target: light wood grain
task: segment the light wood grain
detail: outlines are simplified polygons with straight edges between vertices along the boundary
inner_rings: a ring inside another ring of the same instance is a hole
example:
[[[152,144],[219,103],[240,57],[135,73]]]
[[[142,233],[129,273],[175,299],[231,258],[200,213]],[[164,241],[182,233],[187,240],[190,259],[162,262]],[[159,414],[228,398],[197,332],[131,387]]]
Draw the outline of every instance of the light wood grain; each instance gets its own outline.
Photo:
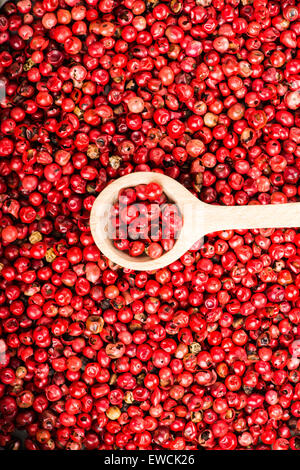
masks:
[[[221,206],[209,205],[197,199],[185,188],[175,180],[159,173],[149,172],[136,172],[122,177],[108,185],[99,195],[95,201],[91,212],[90,223],[91,232],[95,242],[103,254],[116,264],[129,269],[150,271],[159,269],[175,261],[187,251],[198,240],[208,233],[229,229],[237,229],[295,227],[300,227],[300,203],[292,203],[276,205]],[[183,227],[173,249],[162,255],[159,259],[153,260],[146,256],[134,258],[123,252],[116,249],[108,235],[107,227],[109,207],[118,199],[119,191],[123,188],[136,186],[140,184],[147,184],[151,182],[156,182],[160,184],[168,198],[178,205],[183,217]]]

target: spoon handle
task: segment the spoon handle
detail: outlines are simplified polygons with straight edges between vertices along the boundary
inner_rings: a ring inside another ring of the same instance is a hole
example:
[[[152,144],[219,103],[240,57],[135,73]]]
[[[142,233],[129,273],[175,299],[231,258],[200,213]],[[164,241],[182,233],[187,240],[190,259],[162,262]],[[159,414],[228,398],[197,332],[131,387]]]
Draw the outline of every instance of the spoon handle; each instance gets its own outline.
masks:
[[[204,217],[207,233],[224,230],[234,229],[269,228],[281,228],[300,227],[300,201],[294,203],[259,205],[235,206],[224,206],[206,205]]]

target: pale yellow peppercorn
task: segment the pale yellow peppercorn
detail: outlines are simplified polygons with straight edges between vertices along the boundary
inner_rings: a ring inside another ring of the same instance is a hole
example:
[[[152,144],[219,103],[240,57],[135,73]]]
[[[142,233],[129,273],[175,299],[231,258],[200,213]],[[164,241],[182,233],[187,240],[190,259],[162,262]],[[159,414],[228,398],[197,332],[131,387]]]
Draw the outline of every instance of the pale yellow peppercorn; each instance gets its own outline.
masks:
[[[99,158],[99,154],[100,155],[98,147],[94,144],[90,144],[88,147],[87,152],[87,156],[91,159],[95,159]]]
[[[111,420],[116,420],[120,417],[121,413],[121,410],[116,406],[112,406],[108,408],[106,412],[107,417]]]
[[[47,262],[51,262],[55,260],[56,256],[55,252],[54,252],[53,248],[49,248],[46,252],[45,258]]]

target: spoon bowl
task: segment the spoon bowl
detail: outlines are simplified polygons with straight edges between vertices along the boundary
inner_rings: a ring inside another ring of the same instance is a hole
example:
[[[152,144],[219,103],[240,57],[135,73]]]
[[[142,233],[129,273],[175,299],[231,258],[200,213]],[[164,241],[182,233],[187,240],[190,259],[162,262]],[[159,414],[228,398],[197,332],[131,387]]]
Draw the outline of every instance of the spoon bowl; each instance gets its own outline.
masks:
[[[187,189],[175,180],[165,175],[153,172],[137,172],[120,178],[108,185],[99,195],[95,201],[91,211],[90,224],[91,232],[95,242],[102,253],[115,263],[123,267],[136,270],[155,270],[170,264],[177,259],[189,249],[202,235],[196,235],[192,240],[189,231],[192,220],[192,206],[199,202]],[[152,259],[145,255],[135,258],[115,248],[113,241],[109,236],[108,224],[109,212],[110,207],[117,201],[120,190],[130,187],[134,187],[140,184],[147,184],[151,182],[155,182],[162,186],[164,192],[170,201],[177,205],[181,213],[183,220],[183,226],[173,248],[157,259]],[[198,210],[198,216],[201,217]]]
[[[152,172],[137,172],[119,178],[108,185],[97,197],[92,207],[90,219],[90,229],[95,242],[102,253],[113,262],[122,267],[135,270],[150,271],[162,268],[177,260],[199,240],[206,234],[222,230],[235,229],[294,227],[300,226],[300,202],[275,205],[264,205],[254,204],[246,206],[220,206],[206,204],[195,197],[182,185],[175,180],[163,174]],[[109,233],[109,212],[112,205],[117,201],[120,190],[146,183],[154,182],[159,184],[170,201],[177,205],[182,215],[183,223],[181,230],[173,248],[157,259],[152,259],[147,256],[133,257],[115,247]]]

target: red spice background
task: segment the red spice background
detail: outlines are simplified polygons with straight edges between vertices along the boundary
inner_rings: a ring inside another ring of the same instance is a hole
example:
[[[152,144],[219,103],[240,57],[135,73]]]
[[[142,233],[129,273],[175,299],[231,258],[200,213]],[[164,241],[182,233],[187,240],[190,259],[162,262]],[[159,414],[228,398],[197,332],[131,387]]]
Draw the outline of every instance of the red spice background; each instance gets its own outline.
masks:
[[[5,3],[0,15],[0,77],[6,88],[6,98],[1,102],[0,147],[0,228],[1,232],[0,317],[0,447],[20,448],[19,430],[26,436],[23,446],[29,449],[298,449],[300,444],[300,324],[300,233],[296,230],[272,230],[229,231],[208,235],[205,242],[168,267],[153,273],[127,271],[114,266],[99,253],[89,233],[89,215],[94,199],[111,180],[134,171],[159,171],[177,179],[205,202],[226,205],[281,203],[299,200],[300,152],[300,53],[300,10],[293,0],[23,0]]]

